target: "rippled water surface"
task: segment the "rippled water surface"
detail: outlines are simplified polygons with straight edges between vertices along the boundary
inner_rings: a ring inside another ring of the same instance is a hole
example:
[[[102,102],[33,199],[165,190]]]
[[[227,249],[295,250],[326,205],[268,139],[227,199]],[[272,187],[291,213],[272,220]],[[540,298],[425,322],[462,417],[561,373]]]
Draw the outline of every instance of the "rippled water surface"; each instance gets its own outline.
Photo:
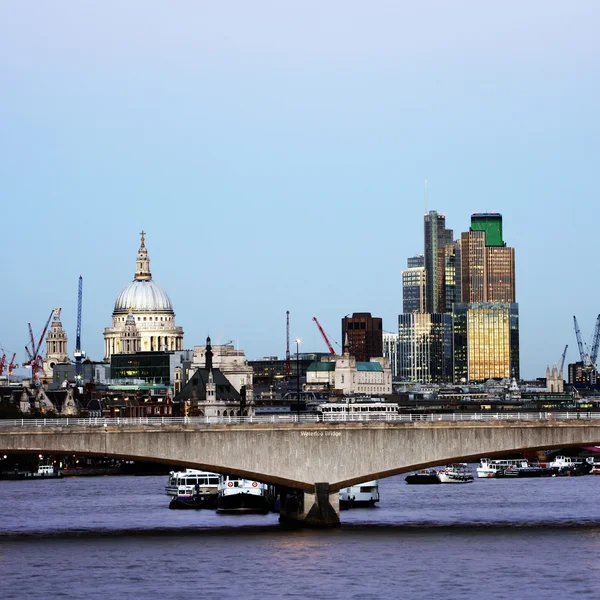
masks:
[[[291,531],[280,528],[276,515],[221,516],[212,511],[170,511],[164,489],[166,477],[136,477],[68,478],[58,481],[0,481],[0,579],[3,598],[181,598],[185,597],[244,598],[406,598],[417,599],[524,598],[541,599],[600,598],[600,477],[588,476],[571,478],[480,480],[463,485],[408,486],[400,476],[380,481],[381,502],[379,508],[342,511],[342,528],[324,531]]]

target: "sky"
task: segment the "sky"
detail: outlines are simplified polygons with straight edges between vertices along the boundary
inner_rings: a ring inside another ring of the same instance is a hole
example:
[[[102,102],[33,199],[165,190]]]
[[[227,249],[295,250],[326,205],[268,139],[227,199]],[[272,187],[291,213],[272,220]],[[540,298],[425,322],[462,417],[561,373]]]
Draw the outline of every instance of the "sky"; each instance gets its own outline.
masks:
[[[544,377],[546,366],[558,363],[568,343],[567,361],[579,360],[572,318],[576,314],[584,340],[590,345],[600,300],[596,268],[600,82],[599,2],[593,1],[426,2],[330,0],[227,2],[129,0],[50,2],[0,0],[0,269],[0,346],[23,362],[29,322],[38,336],[53,307],[60,307],[71,354],[75,346],[78,277],[83,276],[82,346],[93,360],[103,360],[103,336],[119,293],[133,278],[141,230],[145,231],[153,278],[170,295],[187,349],[203,343],[209,333],[214,343],[234,342],[251,359],[286,354],[286,311],[290,311],[290,338],[301,338],[300,351],[327,351],[312,317],[316,316],[333,342],[341,343],[341,319],[349,313],[366,311],[383,318],[384,331],[397,331],[397,315],[402,312],[401,272],[409,256],[423,252],[423,214],[438,209],[456,235],[468,229],[472,212],[502,212],[505,242],[515,248],[521,340],[521,375],[526,378]]]

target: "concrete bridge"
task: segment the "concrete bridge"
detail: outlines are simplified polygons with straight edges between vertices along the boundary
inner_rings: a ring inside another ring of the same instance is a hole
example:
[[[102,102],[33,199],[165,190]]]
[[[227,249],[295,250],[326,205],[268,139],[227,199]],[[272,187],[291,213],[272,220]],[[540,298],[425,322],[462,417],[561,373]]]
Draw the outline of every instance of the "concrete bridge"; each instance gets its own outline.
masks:
[[[338,490],[368,480],[388,477],[428,466],[475,460],[483,456],[491,457],[529,450],[600,445],[600,414],[563,414],[558,418],[548,413],[524,414],[519,418],[500,415],[485,420],[479,415],[431,416],[406,420],[369,420],[338,422],[261,422],[221,423],[156,421],[124,422],[115,420],[62,420],[28,423],[24,421],[0,422],[0,453],[33,452],[47,454],[75,454],[161,462],[251,478],[304,492],[304,500],[296,514],[288,514],[284,505],[281,517],[300,520],[313,525],[339,524]]]

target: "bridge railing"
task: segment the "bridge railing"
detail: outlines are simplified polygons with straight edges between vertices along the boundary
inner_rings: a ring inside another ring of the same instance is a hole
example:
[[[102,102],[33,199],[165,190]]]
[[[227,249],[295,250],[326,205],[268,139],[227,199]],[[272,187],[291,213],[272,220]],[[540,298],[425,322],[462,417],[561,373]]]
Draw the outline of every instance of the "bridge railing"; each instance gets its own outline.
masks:
[[[210,425],[239,424],[292,423],[333,423],[379,421],[402,422],[465,422],[482,421],[486,422],[509,421],[541,421],[600,420],[600,412],[548,412],[521,412],[471,413],[464,412],[452,413],[435,413],[409,414],[362,412],[348,412],[313,414],[267,415],[238,417],[234,416],[220,417],[125,417],[107,418],[103,417],[81,418],[73,417],[33,419],[12,419],[0,420],[0,428],[17,427],[31,428],[36,427],[60,427],[83,426],[96,427],[150,425],[161,426],[195,424]]]

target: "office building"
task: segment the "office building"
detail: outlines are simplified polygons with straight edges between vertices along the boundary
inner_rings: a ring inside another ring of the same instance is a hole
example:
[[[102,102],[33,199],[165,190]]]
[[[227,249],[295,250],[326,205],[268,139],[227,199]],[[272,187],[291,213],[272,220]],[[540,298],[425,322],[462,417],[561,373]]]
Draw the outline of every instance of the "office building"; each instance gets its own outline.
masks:
[[[383,335],[383,357],[388,359],[390,362],[392,373],[394,379],[398,378],[398,333],[384,332]]]
[[[424,218],[424,234],[425,248],[424,255],[426,279],[426,313],[442,313],[446,310],[445,285],[446,245],[451,244],[453,240],[453,231],[445,228],[445,215],[441,215],[436,211],[430,211]]]
[[[454,305],[453,325],[454,349],[454,381],[459,382],[480,382],[492,378],[520,378],[519,359],[519,326],[518,305],[514,303],[489,303],[458,303]]]
[[[378,317],[372,317],[370,313],[353,313],[351,317],[347,316],[342,319],[342,340],[348,344],[350,354],[359,362],[368,362],[373,358],[379,358],[383,356],[383,338],[382,319]]]
[[[459,249],[460,254],[461,290],[460,300],[467,303],[494,302],[514,303],[516,299],[515,288],[515,259],[514,248],[508,247],[502,237],[502,216],[498,213],[474,213],[472,217],[470,230],[461,234]]]
[[[453,375],[452,348],[452,315],[443,313],[410,313],[399,315],[398,338],[397,348],[398,356],[398,379],[402,381],[426,383],[436,383],[451,382]]]

